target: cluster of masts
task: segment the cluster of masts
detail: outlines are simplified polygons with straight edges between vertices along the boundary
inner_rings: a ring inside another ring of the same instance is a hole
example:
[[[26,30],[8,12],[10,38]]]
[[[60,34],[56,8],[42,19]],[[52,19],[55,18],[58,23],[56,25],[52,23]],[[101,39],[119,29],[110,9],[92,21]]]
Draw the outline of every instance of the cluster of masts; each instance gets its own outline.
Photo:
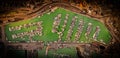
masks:
[[[13,27],[9,27],[9,31],[13,31],[13,32],[17,30],[17,28],[21,30],[23,28],[29,28],[31,26],[36,26],[38,27],[34,30],[31,30],[26,32],[15,34],[13,34],[11,35],[13,39],[18,38],[24,38],[24,36],[29,36],[29,38],[30,38],[36,35],[42,36],[42,29],[43,29],[42,25],[42,21],[38,21],[40,22],[37,22],[26,24]],[[66,37],[67,38],[66,41],[70,41],[72,37],[74,27],[76,26],[76,22],[78,21],[79,22],[78,25],[77,30],[75,34],[75,39],[73,40],[78,41],[79,41],[79,39],[83,30],[84,26],[84,22],[81,18],[81,20],[77,20],[78,17],[76,16],[75,15],[72,19],[72,20],[69,27],[70,27],[68,30]],[[57,30],[60,28],[58,28],[60,24],[61,20],[62,14],[58,14],[54,19],[53,26],[51,27],[53,27],[51,31],[51,32],[56,33],[59,35],[58,40],[59,41],[61,41],[63,36],[63,32],[66,30],[66,26],[68,22],[69,16],[69,14],[66,14],[65,18],[63,22],[64,22],[61,28],[60,27],[61,31]],[[88,23],[88,25],[85,33],[85,37],[88,39],[89,38],[93,28],[91,27],[93,27],[92,24],[93,23]],[[98,37],[100,31],[100,27],[98,26],[96,26],[96,28],[92,38],[96,40]]]
[[[83,27],[84,23],[82,19],[81,21],[80,19],[77,31],[75,35],[75,41],[78,41],[82,32],[84,25]]]
[[[77,32],[75,34],[75,41],[78,41],[80,37],[84,27],[84,21],[82,20],[77,20],[78,17],[76,16],[75,15],[72,19],[69,30],[68,31],[66,38],[68,38],[65,40],[70,41],[73,31],[73,30],[75,26],[77,21],[79,21],[78,28],[77,27]],[[63,33],[65,30],[66,25],[67,25],[69,14],[66,14],[63,25],[62,24],[61,30],[63,31],[58,31],[59,28],[58,28],[60,24],[61,20],[61,14],[58,14],[57,17],[56,16],[53,23],[53,27],[52,31],[53,33],[57,33],[59,36],[58,42],[59,41],[62,39]],[[90,38],[90,35],[92,31],[93,27],[92,23],[88,23],[88,24],[85,34],[86,39]],[[98,26],[97,25],[94,33],[92,37],[95,41],[98,37],[100,31],[100,27]]]
[[[70,25],[70,29],[69,27],[68,33],[66,37],[67,37],[67,38],[69,42],[72,35],[73,29],[74,28],[77,17],[76,15],[72,20],[71,24]]]
[[[59,15],[57,17],[56,16],[54,20],[55,20],[53,24],[53,28],[52,31],[53,33],[57,32],[57,29],[60,24],[60,19],[61,21],[60,17],[61,19],[61,14],[57,14]]]
[[[13,27],[9,27],[9,31],[14,31],[21,30],[23,28],[28,28],[32,26],[37,26],[41,25],[42,22],[41,21],[39,22],[35,22],[27,24],[15,26]]]
[[[38,22],[31,24],[32,23],[29,24],[21,25],[22,27],[21,28],[29,26],[29,27],[32,26],[36,26],[38,27],[34,30],[32,30],[25,32],[16,34],[12,34],[12,39],[20,38],[24,38],[24,36],[27,36],[32,37],[36,35],[42,36],[42,29],[43,29],[42,25],[42,21],[39,22]]]

